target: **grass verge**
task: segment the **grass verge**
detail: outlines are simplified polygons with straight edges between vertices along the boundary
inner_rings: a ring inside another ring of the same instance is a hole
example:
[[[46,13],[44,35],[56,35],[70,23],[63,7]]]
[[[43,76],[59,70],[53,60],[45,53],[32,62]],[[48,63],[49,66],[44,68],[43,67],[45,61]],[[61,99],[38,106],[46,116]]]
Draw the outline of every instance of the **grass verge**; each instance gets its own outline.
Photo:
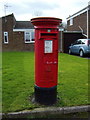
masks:
[[[43,107],[30,101],[30,98],[34,92],[34,53],[32,52],[3,52],[2,57],[2,86],[3,84],[2,91],[2,109],[4,113],[7,112],[24,110],[28,109],[30,110],[37,107]],[[58,63],[59,61],[58,80],[58,102],[53,106],[69,106],[82,105],[89,104],[88,97],[88,59],[82,58],[76,56],[72,56],[67,54],[61,54],[63,53],[59,54],[59,58]]]

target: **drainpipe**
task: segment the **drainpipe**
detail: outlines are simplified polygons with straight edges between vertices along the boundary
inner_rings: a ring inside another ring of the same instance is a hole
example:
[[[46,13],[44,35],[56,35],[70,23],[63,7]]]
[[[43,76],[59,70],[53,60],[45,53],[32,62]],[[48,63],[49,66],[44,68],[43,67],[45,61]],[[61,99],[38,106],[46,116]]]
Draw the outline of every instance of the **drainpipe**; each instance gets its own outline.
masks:
[[[63,52],[63,33],[64,29],[62,27],[60,30],[59,28],[60,34],[60,52]]]
[[[78,26],[80,29],[82,33],[86,38],[87,36],[88,35],[84,34],[83,28],[82,30],[81,26]]]

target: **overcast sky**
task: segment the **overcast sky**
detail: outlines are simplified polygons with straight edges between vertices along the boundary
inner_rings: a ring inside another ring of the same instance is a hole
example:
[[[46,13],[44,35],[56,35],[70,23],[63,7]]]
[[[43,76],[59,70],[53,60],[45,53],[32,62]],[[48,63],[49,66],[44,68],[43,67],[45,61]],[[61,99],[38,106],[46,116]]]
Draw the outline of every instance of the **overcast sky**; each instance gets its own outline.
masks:
[[[21,20],[25,21],[29,21],[31,18],[39,16],[40,16],[57,17],[63,19],[61,20],[66,21],[66,19],[68,16],[73,14],[84,8],[88,5],[88,3],[90,0],[0,0],[0,17],[4,16],[5,14],[5,9],[6,11],[6,15],[13,13],[14,13],[16,20],[20,21]],[[6,10],[4,6],[4,5],[7,5]]]

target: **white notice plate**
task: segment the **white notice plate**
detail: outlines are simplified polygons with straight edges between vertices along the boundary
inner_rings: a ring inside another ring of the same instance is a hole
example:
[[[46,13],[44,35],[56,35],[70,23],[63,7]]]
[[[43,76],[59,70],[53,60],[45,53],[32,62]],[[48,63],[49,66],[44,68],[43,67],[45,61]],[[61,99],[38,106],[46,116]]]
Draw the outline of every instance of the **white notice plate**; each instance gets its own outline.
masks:
[[[53,51],[53,41],[51,40],[45,40],[44,45],[44,52],[47,53],[52,53]]]

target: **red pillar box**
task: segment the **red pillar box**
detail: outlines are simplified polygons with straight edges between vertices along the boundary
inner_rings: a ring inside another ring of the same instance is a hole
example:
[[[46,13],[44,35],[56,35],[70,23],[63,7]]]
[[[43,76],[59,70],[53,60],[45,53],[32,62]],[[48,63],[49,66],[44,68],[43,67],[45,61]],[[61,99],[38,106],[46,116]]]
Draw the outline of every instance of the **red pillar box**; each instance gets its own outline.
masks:
[[[42,104],[50,105],[55,103],[57,99],[57,86],[58,68],[58,25],[60,24],[62,20],[57,18],[49,17],[37,17],[39,18],[35,18],[31,19],[31,21],[35,28],[35,101]]]

